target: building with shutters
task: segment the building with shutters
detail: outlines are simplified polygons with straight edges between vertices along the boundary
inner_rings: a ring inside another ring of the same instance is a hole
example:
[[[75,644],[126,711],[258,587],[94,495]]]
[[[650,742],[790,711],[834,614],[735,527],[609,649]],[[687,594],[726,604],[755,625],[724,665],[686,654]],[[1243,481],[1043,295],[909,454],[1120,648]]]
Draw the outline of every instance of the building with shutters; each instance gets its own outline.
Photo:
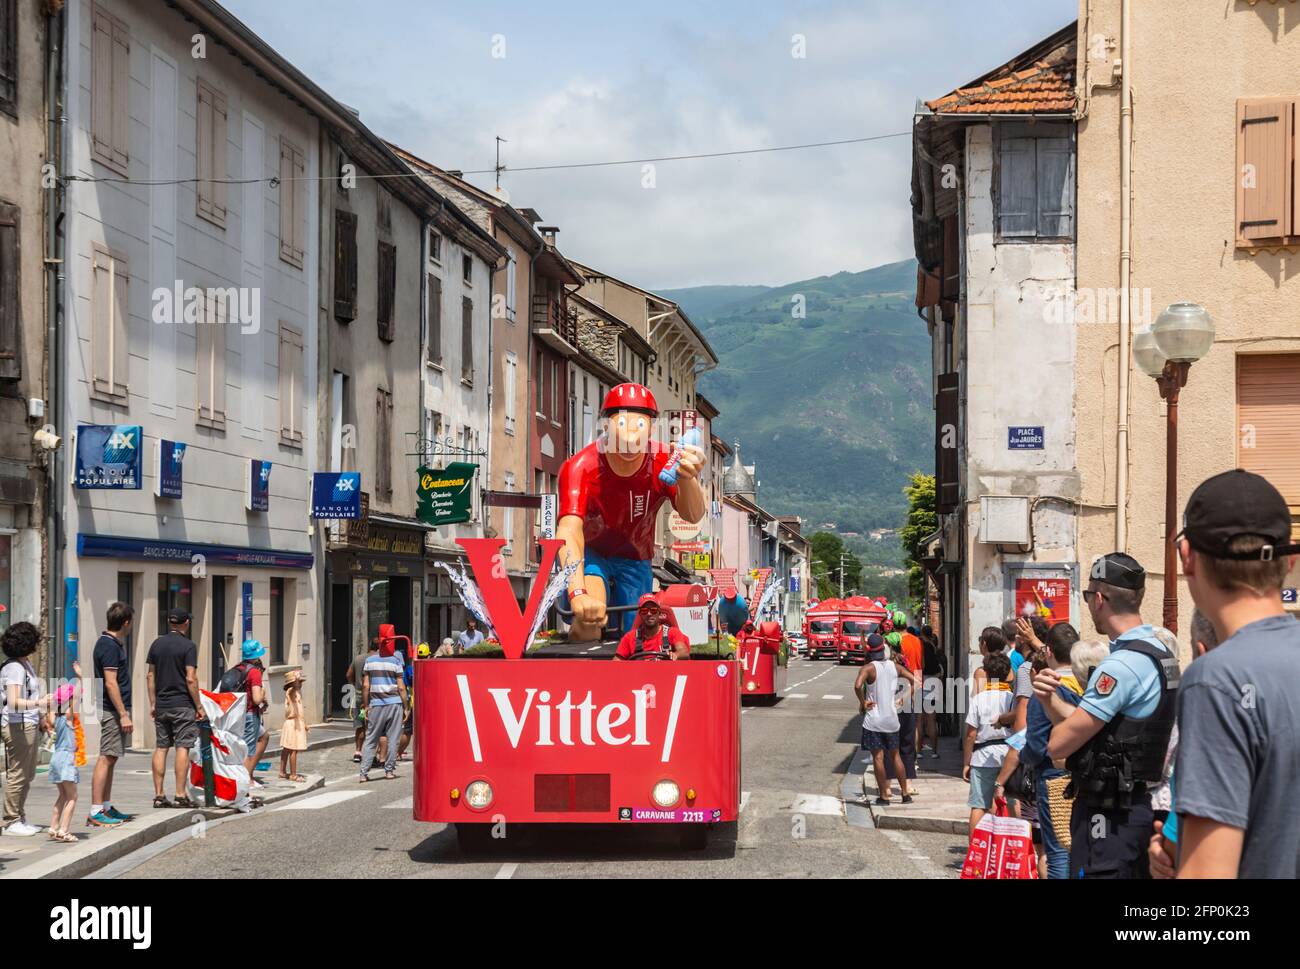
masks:
[[[1237,466],[1262,474],[1277,486],[1300,522],[1300,277],[1300,213],[1296,210],[1297,105],[1300,99],[1300,18],[1291,4],[1181,5],[1174,32],[1164,10],[1130,0],[1088,1],[1088,37],[1079,36],[1079,165],[1078,288],[1084,295],[1129,288],[1133,330],[1173,302],[1190,301],[1205,306],[1217,324],[1212,351],[1193,366],[1181,394],[1178,475],[1179,514],[1195,485],[1214,474]],[[1147,615],[1158,620],[1163,576],[1165,468],[1165,410],[1154,381],[1132,368],[1126,402],[1119,390],[1119,369],[1131,359],[1115,326],[1079,326],[1077,352],[1077,450],[1083,478],[1082,500],[1095,507],[1081,520],[1080,556],[1096,555],[1123,544],[1148,569]],[[1131,144],[1121,140],[1121,82],[1111,65],[1124,58],[1133,103]],[[1121,174],[1131,171],[1131,227],[1123,224]],[[1183,583],[1179,596],[1179,629],[1188,630],[1192,603]],[[1285,585],[1300,588],[1300,571],[1293,571]]]
[[[1016,612],[1028,589],[1056,589],[1053,609],[1077,623],[1081,608],[1077,540],[1080,517],[1101,510],[1084,506],[1076,440],[1075,384],[1096,392],[1096,383],[1077,368],[1075,327],[1063,309],[1073,299],[1076,225],[1075,28],[1072,24],[980,78],[920,106],[914,127],[912,199],[918,271],[917,301],[931,334],[935,401],[936,501],[940,527],[928,541],[926,563],[942,604],[941,631],[953,674],[968,675],[977,631]]]
[[[284,672],[301,667],[308,672],[307,716],[322,713],[319,565],[309,513],[311,475],[320,458],[315,417],[319,231],[319,151],[324,128],[353,123],[349,114],[214,2],[180,0],[166,7],[140,0],[71,0],[62,8],[67,129],[64,194],[60,406],[67,472],[60,484],[62,572],[71,582],[57,653],[64,662],[80,647],[84,667],[111,602],[124,599],[136,608],[130,651],[136,746],[152,743],[144,660],[149,643],[165,630],[167,609],[180,606],[192,613],[201,685],[211,686],[247,636],[264,642],[274,712]]]
[[[48,322],[45,296],[48,274],[43,258],[46,248],[47,193],[42,183],[42,165],[47,161],[46,72],[47,19],[41,5],[25,0],[0,0],[0,172],[4,172],[0,193],[0,632],[15,622],[28,621],[47,631],[46,577],[48,548],[46,541],[47,495],[57,455],[38,447],[32,438],[49,421],[44,346]]]

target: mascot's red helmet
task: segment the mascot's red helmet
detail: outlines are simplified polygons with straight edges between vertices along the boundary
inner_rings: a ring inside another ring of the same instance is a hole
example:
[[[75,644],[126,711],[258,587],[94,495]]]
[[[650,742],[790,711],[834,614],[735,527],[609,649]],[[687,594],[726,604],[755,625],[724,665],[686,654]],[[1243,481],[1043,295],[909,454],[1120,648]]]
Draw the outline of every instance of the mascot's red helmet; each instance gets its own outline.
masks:
[[[643,412],[654,418],[658,416],[657,402],[649,388],[643,385],[629,382],[613,386],[607,394],[603,403],[601,415],[606,416],[620,410],[631,410]]]

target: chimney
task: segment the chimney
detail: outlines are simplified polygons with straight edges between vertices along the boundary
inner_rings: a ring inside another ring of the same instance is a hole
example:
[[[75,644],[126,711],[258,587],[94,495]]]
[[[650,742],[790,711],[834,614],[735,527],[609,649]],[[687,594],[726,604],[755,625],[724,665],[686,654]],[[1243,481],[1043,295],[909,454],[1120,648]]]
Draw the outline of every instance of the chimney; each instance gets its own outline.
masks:
[[[547,244],[554,246],[556,243],[556,236],[560,230],[557,226],[537,226],[537,230],[543,237]]]

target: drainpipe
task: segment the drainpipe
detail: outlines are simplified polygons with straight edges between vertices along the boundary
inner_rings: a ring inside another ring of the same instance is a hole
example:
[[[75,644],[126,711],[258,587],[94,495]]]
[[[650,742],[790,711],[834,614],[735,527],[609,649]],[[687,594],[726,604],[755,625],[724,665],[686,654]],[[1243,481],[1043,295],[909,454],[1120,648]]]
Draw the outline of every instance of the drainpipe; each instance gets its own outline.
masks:
[[[61,332],[62,290],[66,277],[63,268],[61,227],[63,222],[64,189],[62,181],[63,139],[66,122],[61,88],[64,16],[61,5],[51,5],[55,8],[47,17],[46,46],[46,160],[58,176],[46,190],[45,213],[45,239],[46,375],[47,422],[64,443],[50,452],[47,464],[46,531],[46,629],[51,641],[49,673],[64,675],[63,584],[62,552],[63,544],[61,513],[64,497],[63,449],[71,445],[62,420],[60,369],[62,360]]]
[[[1128,464],[1129,378],[1131,367],[1131,246],[1132,242],[1131,181],[1132,157],[1131,40],[1131,0],[1122,0],[1121,7],[1120,184],[1121,228],[1119,276],[1120,292],[1120,327],[1118,357],[1118,383],[1119,393],[1117,417],[1116,506],[1115,546],[1117,551],[1127,551],[1127,530]]]

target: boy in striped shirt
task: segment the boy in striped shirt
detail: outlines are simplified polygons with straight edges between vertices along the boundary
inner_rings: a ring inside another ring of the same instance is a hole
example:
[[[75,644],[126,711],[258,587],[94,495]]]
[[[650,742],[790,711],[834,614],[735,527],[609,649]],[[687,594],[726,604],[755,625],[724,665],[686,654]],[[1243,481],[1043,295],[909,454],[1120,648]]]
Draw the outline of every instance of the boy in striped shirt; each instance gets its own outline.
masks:
[[[406,700],[402,658],[394,653],[393,643],[381,641],[380,651],[368,657],[363,668],[363,703],[366,709],[367,727],[362,753],[359,782],[369,782],[368,773],[374,759],[380,737],[387,737],[384,779],[394,779],[400,737]]]

